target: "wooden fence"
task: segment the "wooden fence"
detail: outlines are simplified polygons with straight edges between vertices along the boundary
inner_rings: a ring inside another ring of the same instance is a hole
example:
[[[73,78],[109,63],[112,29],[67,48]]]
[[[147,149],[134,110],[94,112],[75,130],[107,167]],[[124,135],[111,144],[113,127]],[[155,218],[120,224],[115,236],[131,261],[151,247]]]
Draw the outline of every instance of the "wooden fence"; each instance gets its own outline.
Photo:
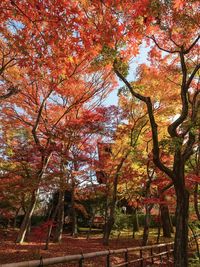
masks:
[[[15,263],[5,264],[0,265],[0,267],[37,267],[53,265],[65,263],[76,263],[76,266],[79,267],[88,266],[83,263],[89,259],[93,259],[99,257],[105,257],[105,262],[103,266],[108,267],[123,267],[121,266],[127,267],[138,266],[143,267],[148,265],[149,266],[153,265],[156,262],[163,263],[163,260],[169,266],[173,266],[173,262],[172,258],[174,249],[173,250],[174,242],[169,242],[171,243],[157,244],[148,246],[118,249],[114,250],[108,250],[89,253],[85,253],[52,258],[47,258],[45,259],[41,258],[38,260],[27,261]],[[116,263],[112,263],[112,258],[117,255],[121,255],[120,262]],[[195,239],[200,236],[197,236],[189,238],[189,242],[190,246],[191,246]],[[101,266],[97,261],[95,266]]]

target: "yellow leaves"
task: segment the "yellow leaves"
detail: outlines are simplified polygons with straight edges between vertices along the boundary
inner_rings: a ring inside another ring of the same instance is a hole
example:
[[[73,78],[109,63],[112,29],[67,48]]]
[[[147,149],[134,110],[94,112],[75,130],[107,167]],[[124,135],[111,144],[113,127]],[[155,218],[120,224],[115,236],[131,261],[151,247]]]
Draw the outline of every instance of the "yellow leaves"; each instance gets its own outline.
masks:
[[[84,6],[82,7],[87,8],[89,4],[89,0],[79,0],[79,2]]]
[[[140,24],[138,25],[143,25],[144,21],[144,20],[143,16],[138,16],[136,19],[136,23]]]
[[[69,62],[73,63],[74,61],[73,57],[71,56],[69,56],[68,59]]]

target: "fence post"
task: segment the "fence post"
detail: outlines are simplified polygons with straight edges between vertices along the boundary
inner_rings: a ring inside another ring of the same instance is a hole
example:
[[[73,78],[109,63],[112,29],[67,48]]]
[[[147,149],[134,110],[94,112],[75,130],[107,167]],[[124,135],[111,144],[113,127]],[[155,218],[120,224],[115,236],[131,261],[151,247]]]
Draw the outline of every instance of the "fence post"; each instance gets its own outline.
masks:
[[[160,261],[162,264],[162,255],[160,255]],[[162,252],[159,246],[159,254]]]
[[[128,262],[128,249],[126,247],[125,258],[125,267],[128,267],[129,263]]]
[[[153,265],[154,263],[153,250],[153,248],[151,248],[151,249],[151,261]]]
[[[83,267],[83,263],[84,259],[83,253],[81,253],[82,256],[79,261],[79,267]]]
[[[189,236],[188,241],[188,247],[191,248],[191,238]]]
[[[143,257],[142,249],[140,249],[140,253],[141,265],[139,266],[143,267],[144,266]]]
[[[168,245],[166,245],[166,249],[167,255],[166,253],[167,256],[167,260],[169,264],[170,257],[169,259],[169,254]]]
[[[108,250],[108,255],[106,257],[106,267],[110,267],[110,250]]]
[[[82,257],[79,261],[79,267],[83,267],[83,260]]]
[[[41,255],[40,260],[40,262],[39,267],[43,267],[43,257]]]

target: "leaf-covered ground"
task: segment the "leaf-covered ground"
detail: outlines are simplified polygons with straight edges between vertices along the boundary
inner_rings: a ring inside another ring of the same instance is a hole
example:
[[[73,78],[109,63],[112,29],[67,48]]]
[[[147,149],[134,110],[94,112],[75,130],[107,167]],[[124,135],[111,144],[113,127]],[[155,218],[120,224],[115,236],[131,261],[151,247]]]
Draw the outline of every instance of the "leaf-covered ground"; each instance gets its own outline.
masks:
[[[140,246],[141,244],[139,236],[137,236],[137,239],[128,238],[123,236],[119,238],[114,238],[110,241],[109,246],[102,246],[102,240],[100,235],[93,235],[88,241],[84,235],[77,238],[74,238],[66,234],[64,234],[62,242],[59,244],[50,243],[48,251],[44,249],[45,243],[33,232],[29,237],[29,242],[25,242],[21,245],[15,244],[15,240],[17,235],[17,231],[12,229],[7,230],[0,230],[0,264],[5,263],[18,262],[30,260],[38,259],[42,256],[43,258],[56,257],[75,254],[93,252],[101,250],[123,248],[131,247]],[[106,257],[98,258],[98,265],[96,257],[95,261],[85,261],[85,266],[96,267],[105,266]],[[118,256],[112,257],[112,262],[117,263],[121,262],[123,254]],[[72,266],[71,264],[65,265],[62,266]],[[163,261],[162,266],[165,266]],[[61,266],[60,264],[55,266]],[[136,258],[136,256],[131,256]]]

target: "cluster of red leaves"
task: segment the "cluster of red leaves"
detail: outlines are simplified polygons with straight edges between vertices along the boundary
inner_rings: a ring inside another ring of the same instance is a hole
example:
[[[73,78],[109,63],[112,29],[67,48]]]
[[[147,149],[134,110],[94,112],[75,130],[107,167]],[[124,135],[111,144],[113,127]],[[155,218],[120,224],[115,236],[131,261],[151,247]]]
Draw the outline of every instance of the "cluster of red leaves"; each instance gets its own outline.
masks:
[[[49,220],[41,224],[37,227],[34,228],[32,232],[33,232],[33,237],[34,235],[35,240],[44,240],[45,236],[46,238],[48,228],[51,226],[54,227],[56,226],[56,223],[51,220]]]

